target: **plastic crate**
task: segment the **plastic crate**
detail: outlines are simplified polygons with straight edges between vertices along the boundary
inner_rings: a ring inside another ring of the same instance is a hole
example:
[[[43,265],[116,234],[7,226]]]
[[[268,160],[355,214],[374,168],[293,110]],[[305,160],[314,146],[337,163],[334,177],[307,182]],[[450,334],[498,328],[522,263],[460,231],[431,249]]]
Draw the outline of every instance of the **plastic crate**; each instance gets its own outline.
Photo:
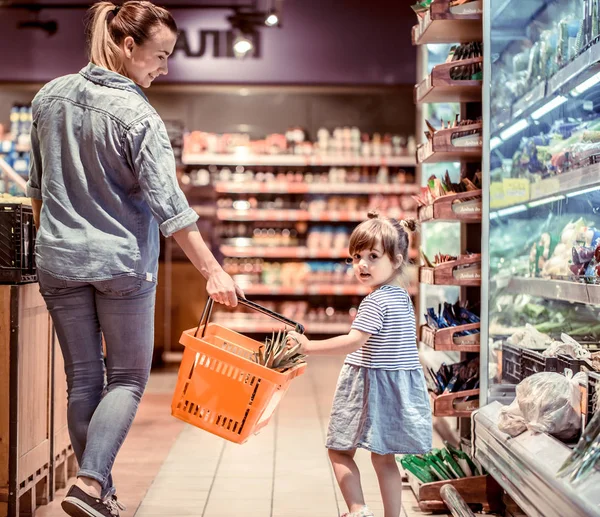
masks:
[[[522,380],[536,373],[543,372],[557,372],[558,362],[557,357],[546,357],[542,354],[543,350],[537,349],[523,349],[521,360],[521,364]]]
[[[502,380],[513,384],[517,384],[522,380],[521,359],[523,348],[503,342],[502,345]]]
[[[563,355],[559,354],[557,357],[557,372],[564,374],[566,370],[571,370],[574,375],[581,371],[584,361],[572,357],[567,355]]]
[[[595,412],[600,411],[600,373],[596,372],[588,372],[587,407],[587,421],[589,422],[592,418]]]
[[[27,283],[37,281],[37,276],[35,264],[35,248],[36,230],[33,217],[32,206],[12,203],[0,203],[0,283],[5,284]]]

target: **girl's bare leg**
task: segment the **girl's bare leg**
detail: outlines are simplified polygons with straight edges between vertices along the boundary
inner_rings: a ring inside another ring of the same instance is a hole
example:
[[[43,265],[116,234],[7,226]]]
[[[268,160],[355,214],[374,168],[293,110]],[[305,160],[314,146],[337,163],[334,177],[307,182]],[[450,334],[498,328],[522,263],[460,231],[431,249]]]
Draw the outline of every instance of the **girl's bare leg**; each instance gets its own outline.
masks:
[[[365,504],[363,492],[358,468],[353,458],[357,450],[343,451],[338,451],[329,449],[328,451],[336,479],[348,508],[350,512],[357,512],[361,510]]]
[[[401,502],[402,494],[402,479],[394,454],[382,455],[372,453],[371,458],[378,480],[384,507],[384,517],[399,517],[401,512],[402,506]]]

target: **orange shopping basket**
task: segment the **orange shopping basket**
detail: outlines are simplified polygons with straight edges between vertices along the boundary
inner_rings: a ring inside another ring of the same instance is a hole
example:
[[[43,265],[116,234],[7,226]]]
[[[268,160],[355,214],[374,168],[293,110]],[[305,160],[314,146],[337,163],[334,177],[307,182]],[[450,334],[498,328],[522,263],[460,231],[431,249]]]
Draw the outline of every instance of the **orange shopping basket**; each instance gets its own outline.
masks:
[[[293,379],[304,372],[306,365],[301,364],[283,374],[254,362],[251,358],[252,354],[260,348],[261,343],[217,324],[208,322],[213,308],[213,300],[209,299],[202,314],[198,327],[183,332],[180,342],[185,347],[172,404],[172,415],[184,421],[235,443],[243,443],[252,435],[257,433],[267,424]],[[239,303],[259,311],[295,328],[300,333],[304,332],[303,326],[249,300],[239,298]]]

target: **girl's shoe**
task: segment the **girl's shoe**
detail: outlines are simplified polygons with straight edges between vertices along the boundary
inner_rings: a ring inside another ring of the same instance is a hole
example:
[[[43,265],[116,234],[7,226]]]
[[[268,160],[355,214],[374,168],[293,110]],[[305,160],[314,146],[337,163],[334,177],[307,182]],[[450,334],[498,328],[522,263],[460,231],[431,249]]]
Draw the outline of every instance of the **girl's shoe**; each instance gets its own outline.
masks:
[[[365,505],[362,509],[357,512],[348,513],[342,514],[342,516],[340,517],[374,517],[374,515],[370,509]]]

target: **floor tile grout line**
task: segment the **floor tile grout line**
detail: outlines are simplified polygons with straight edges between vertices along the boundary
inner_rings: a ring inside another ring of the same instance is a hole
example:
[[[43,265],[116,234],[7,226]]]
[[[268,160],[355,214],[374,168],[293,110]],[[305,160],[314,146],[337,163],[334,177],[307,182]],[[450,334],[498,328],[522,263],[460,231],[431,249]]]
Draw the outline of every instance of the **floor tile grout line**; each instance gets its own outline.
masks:
[[[204,517],[209,503],[211,494],[218,475],[219,468],[221,464],[227,443],[225,440],[224,441],[217,463],[212,481],[208,491],[207,496],[202,513],[201,517]]]
[[[320,431],[322,438],[324,444],[326,441],[326,435],[324,431],[324,417],[321,411],[319,404],[318,392],[315,379],[311,373],[310,380],[312,388],[314,400],[315,402]],[[335,502],[338,515],[340,515],[340,509],[338,499],[336,493],[336,482],[332,468],[330,464],[329,469],[330,478],[332,485],[333,491],[333,495]]]
[[[275,412],[274,421],[274,440],[273,463],[272,483],[271,498],[271,502],[270,517],[273,517],[274,507],[275,486],[276,478],[276,470],[277,448],[278,440],[279,418],[279,409]]]

